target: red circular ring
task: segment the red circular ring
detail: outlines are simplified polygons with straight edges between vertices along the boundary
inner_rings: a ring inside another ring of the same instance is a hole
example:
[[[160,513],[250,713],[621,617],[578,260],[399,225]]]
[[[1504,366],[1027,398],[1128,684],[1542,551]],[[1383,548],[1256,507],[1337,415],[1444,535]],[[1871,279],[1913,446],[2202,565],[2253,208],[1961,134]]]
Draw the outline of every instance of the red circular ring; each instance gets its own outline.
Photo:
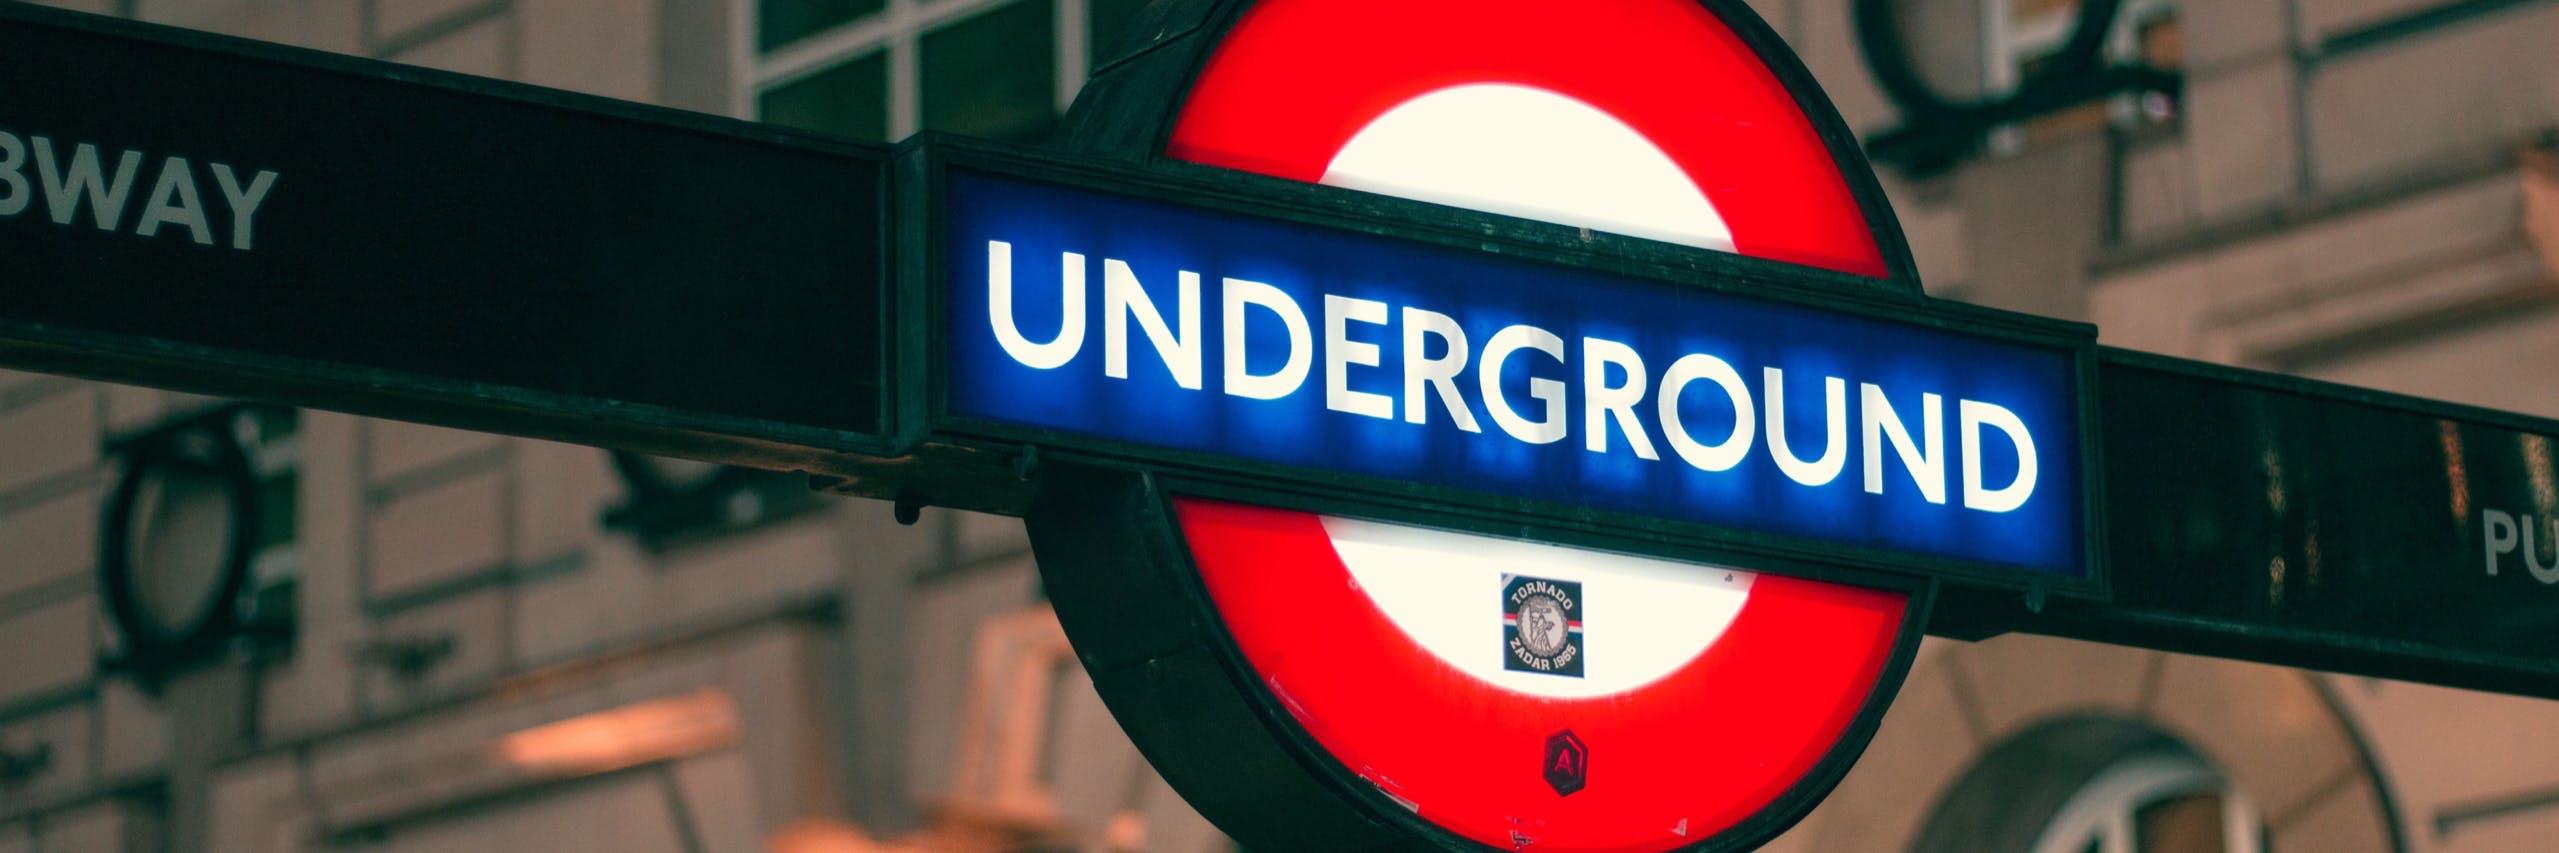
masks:
[[[1876,238],[1833,154],[1783,81],[1714,12],[1693,0],[1624,0],[1559,7],[1550,0],[1267,0],[1251,7],[1227,34],[1201,72],[1177,120],[1167,153],[1178,159],[1313,182],[1352,136],[1384,112],[1426,92],[1479,82],[1533,86],[1580,100],[1628,124],[1663,150],[1723,214],[1741,254],[1877,277],[1888,275]]]

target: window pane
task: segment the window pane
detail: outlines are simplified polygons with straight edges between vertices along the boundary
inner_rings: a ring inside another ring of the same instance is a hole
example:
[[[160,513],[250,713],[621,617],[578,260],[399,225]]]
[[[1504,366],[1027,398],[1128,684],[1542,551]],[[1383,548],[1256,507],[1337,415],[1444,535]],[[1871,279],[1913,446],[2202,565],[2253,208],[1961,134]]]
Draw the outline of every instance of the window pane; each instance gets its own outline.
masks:
[[[2136,30],[2139,58],[2145,64],[2155,68],[2174,69],[2181,67],[2183,63],[2182,32],[2177,19],[2172,16],[2158,16],[2138,22]]]
[[[1028,0],[964,20],[945,29],[925,34],[920,43],[922,126],[931,129],[1011,141],[1034,141],[1046,134],[1056,119],[1053,111],[1055,50],[1051,29],[1053,10],[1051,0]]]
[[[2135,814],[2137,849],[2145,853],[2220,853],[2224,849],[2222,798],[2215,793],[2185,795],[2157,801],[2141,806]]]
[[[883,141],[887,134],[885,99],[886,62],[883,54],[876,52],[763,93],[759,99],[759,116],[763,121],[864,140]]]
[[[256,547],[260,549],[295,543],[297,535],[298,493],[298,474],[289,472],[260,481],[258,488],[258,528]]]
[[[886,0],[758,0],[758,51],[770,51],[801,38],[881,9]]]
[[[1137,19],[1139,12],[1150,0],[1088,0],[1090,11],[1089,35],[1089,57],[1097,61],[1111,49],[1117,46],[1118,40],[1127,36]]]

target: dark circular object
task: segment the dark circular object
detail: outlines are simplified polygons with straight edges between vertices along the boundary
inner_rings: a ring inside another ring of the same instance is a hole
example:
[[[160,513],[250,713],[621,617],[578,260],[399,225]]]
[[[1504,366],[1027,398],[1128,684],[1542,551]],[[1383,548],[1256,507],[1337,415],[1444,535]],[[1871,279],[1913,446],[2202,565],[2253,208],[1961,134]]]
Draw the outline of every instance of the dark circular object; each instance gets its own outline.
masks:
[[[242,628],[239,601],[247,585],[259,527],[257,483],[244,448],[225,429],[233,420],[219,415],[146,436],[126,449],[124,470],[106,506],[98,571],[103,600],[124,641],[120,665],[152,683],[172,670],[218,656],[225,640]],[[146,600],[135,562],[136,515],[150,477],[171,472],[212,475],[230,506],[230,524],[212,588],[183,615],[163,613]]]

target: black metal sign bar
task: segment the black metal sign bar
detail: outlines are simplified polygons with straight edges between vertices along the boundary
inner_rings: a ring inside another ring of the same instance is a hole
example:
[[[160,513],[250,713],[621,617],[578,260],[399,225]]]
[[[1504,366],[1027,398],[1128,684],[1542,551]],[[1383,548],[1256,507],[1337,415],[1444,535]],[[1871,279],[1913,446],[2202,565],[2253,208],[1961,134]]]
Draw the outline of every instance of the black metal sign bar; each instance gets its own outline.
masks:
[[[826,452],[886,450],[884,151],[744,123],[177,30],[9,5],[0,9],[0,217],[0,361],[14,366],[476,428],[795,468]]]
[[[2098,420],[2104,435],[2110,560],[2117,596],[2105,607],[2060,600],[2022,627],[2037,632],[2513,693],[2559,697],[2559,659],[2549,652],[2559,625],[2559,422],[2110,349],[2101,354]]]
[[[932,375],[929,358],[922,305],[894,305],[893,246],[923,244],[936,199],[918,182],[890,241],[888,151],[743,123],[120,21],[6,4],[0,15],[0,295],[0,365],[759,466],[846,474],[851,491],[1019,513],[1035,483],[1037,446],[1072,455],[1077,445],[1029,433],[924,436]],[[2559,423],[2119,351],[2092,357],[2089,490],[2111,602],[1947,587],[1933,631],[1967,635],[2017,630],[2559,698],[2559,661],[2536,642],[2558,630],[2559,482]],[[1146,175],[1026,154],[1024,164],[1222,209],[1269,211],[1269,194],[1297,201],[1295,220],[1451,245],[1454,226],[1408,203],[1176,169]],[[1536,230],[1473,235],[1487,250],[1640,275],[1695,273],[1669,258],[1589,252]],[[1399,518],[1484,530],[1440,500]],[[1948,308],[1919,319],[1951,324],[2000,319]],[[1390,503],[1417,495],[1385,489],[1356,500]],[[905,274],[920,283],[933,265],[907,256]],[[1880,310],[1870,295],[1845,299],[1851,311]]]

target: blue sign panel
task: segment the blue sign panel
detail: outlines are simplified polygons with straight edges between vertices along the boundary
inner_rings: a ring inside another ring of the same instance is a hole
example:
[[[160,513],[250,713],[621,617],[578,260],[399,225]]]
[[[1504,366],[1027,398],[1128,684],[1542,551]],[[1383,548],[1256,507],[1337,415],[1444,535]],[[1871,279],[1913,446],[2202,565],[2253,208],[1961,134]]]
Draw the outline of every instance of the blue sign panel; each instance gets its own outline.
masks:
[[[954,171],[945,200],[947,411],[954,416],[1283,465],[1362,475],[2078,577],[2084,572],[2076,384],[2068,352],[1642,279],[1041,183]]]

